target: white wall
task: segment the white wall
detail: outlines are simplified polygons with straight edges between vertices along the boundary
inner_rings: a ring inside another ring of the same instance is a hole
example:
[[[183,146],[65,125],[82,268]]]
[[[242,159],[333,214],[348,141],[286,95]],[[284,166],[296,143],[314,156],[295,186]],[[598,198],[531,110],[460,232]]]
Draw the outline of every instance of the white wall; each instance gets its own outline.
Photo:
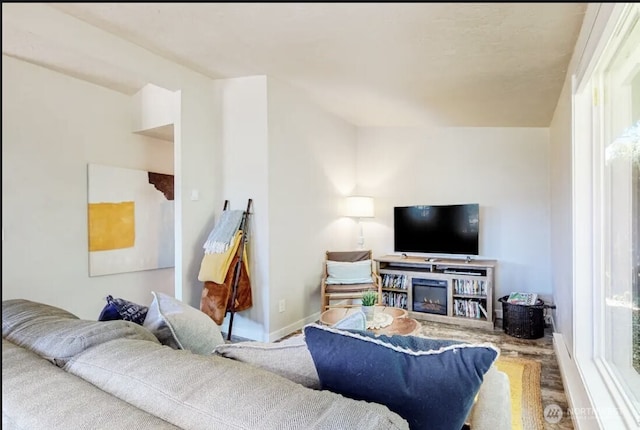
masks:
[[[340,217],[341,196],[357,192],[376,196],[376,219],[365,223],[365,245],[379,255],[392,252],[392,206],[403,204],[434,204],[467,201],[481,204],[481,252],[484,257],[499,259],[497,297],[512,290],[551,292],[549,249],[550,211],[548,130],[544,129],[356,129],[318,109],[298,93],[268,78],[265,91],[264,77],[239,78],[244,83],[223,96],[221,84],[42,4],[3,5],[3,12],[35,37],[53,40],[80,56],[101,56],[109,70],[137,71],[141,84],[151,83],[176,92],[181,113],[175,126],[174,171],[176,178],[176,252],[179,263],[175,271],[176,296],[198,308],[203,284],[197,280],[203,244],[227,197],[235,208],[244,208],[247,198],[254,197],[253,229],[254,265],[265,255],[271,255],[255,272],[254,309],[236,319],[234,333],[263,333],[257,337],[272,337],[310,318],[319,308],[319,278],[324,250],[354,248],[358,228],[353,220]],[[81,276],[86,264],[86,196],[77,181],[83,177],[77,167],[90,161],[108,163],[126,160],[138,169],[149,154],[123,142],[156,142],[152,139],[128,133],[131,117],[123,118],[130,105],[127,96],[3,56],[3,157],[3,220],[6,229],[3,252],[3,275],[3,288],[16,296],[36,293],[43,300],[94,317],[106,290],[122,284],[122,296],[141,301],[148,291],[133,295],[124,277],[134,279],[131,284],[160,286],[161,270],[91,279]],[[71,265],[48,263],[45,255],[29,254],[51,243],[75,262]],[[44,185],[47,198],[23,202],[25,193],[37,195]],[[47,181],[27,175],[36,165]],[[35,256],[43,272],[27,270]],[[11,225],[28,220],[19,236]],[[277,312],[278,300],[286,299],[287,311]],[[34,226],[48,230],[44,238],[34,233]],[[92,112],[100,118],[94,125],[88,117]],[[200,193],[197,202],[190,199],[193,189]],[[102,284],[103,292],[85,284]],[[50,289],[51,278],[61,285]],[[60,197],[68,208],[60,208]]]
[[[131,133],[131,98],[125,95],[3,55],[2,75],[3,103],[2,138],[3,175],[2,212],[4,234],[2,258],[2,299],[23,298],[60,306],[84,318],[97,319],[107,294],[141,303],[150,303],[152,290],[173,294],[174,284],[174,269],[164,269],[95,277],[88,276],[87,201],[87,163],[93,163],[173,174],[173,145],[168,142]]]
[[[320,317],[320,283],[326,250],[355,250],[355,233],[353,220],[342,217],[340,211],[343,198],[354,190],[356,183],[356,149],[357,131],[355,127],[321,109],[310,101],[301,93],[270,77],[268,81],[269,171],[269,300],[267,312],[270,321],[269,334],[271,339],[277,339]],[[280,313],[278,307],[280,300],[285,300],[285,311]]]
[[[203,285],[197,280],[204,242],[221,194],[221,156],[219,140],[219,124],[221,115],[215,102],[212,80],[204,76],[76,19],[44,4],[23,3],[19,4],[3,4],[3,20],[17,26],[34,40],[46,39],[81,58],[99,55],[105,70],[104,79],[109,80],[109,74],[124,71],[125,76],[135,75],[140,88],[149,83],[177,92],[179,113],[174,128],[174,158],[176,222],[176,247],[175,296],[198,308]],[[85,95],[80,91],[73,95],[82,98],[82,107],[75,106],[79,114],[74,118],[74,99],[46,84],[46,73],[38,75],[12,76],[10,83],[3,79],[3,87],[38,88],[58,95],[55,107],[57,120],[49,130],[41,132],[49,139],[38,139],[33,145],[42,144],[44,151],[32,150],[30,157],[51,151],[46,144],[51,138],[63,140],[73,137],[94,141],[98,152],[96,160],[107,162],[128,158],[134,163],[137,158],[121,154],[113,140],[106,136],[104,141],[97,141],[89,126],[80,124],[85,116],[80,110],[86,109],[90,112],[102,109],[99,102],[94,101],[90,92]],[[74,214],[85,220],[86,195],[69,197],[74,207]],[[76,309],[88,309],[89,305],[83,296],[76,299],[65,294],[67,302]],[[26,109],[21,114],[28,118],[31,128],[41,117]],[[77,252],[78,243],[63,243],[62,254]],[[118,114],[124,114],[130,107],[129,97],[114,93],[128,101],[119,108]],[[68,163],[81,148],[74,146],[72,154],[65,154],[64,163]],[[120,282],[117,277],[107,277],[103,282],[116,285]],[[159,273],[152,271],[131,276],[156,277]],[[100,118],[99,130],[107,129],[107,118]],[[199,190],[199,199],[193,202],[190,197],[192,190]],[[75,282],[72,287],[63,287],[71,290],[87,288]],[[62,218],[60,228],[65,229],[68,218]],[[23,242],[29,250],[39,244]],[[130,130],[132,118],[128,116],[126,130]],[[57,292],[52,292],[46,297],[57,297]],[[93,315],[94,311],[86,311],[85,317]],[[57,194],[63,195],[66,188],[61,188]],[[66,187],[70,180],[61,180]],[[78,156],[89,157],[81,151]],[[3,74],[6,61],[3,55]],[[7,239],[3,244],[3,251],[8,243]],[[22,127],[15,133],[23,133]],[[56,174],[68,174],[56,170]],[[153,282],[160,291],[159,283]],[[5,153],[6,140],[2,146]],[[123,294],[126,299],[133,296]],[[29,275],[28,281],[36,275]]]
[[[554,299],[557,309],[553,312],[556,331],[562,333],[570,351],[572,350],[573,338],[573,295],[572,291],[573,279],[573,263],[572,252],[573,246],[572,223],[572,138],[571,80],[569,78],[564,86],[549,130],[550,136],[550,154],[551,210],[550,230],[551,252],[551,270]]]
[[[340,198],[355,186],[356,131],[354,127],[321,110],[298,92],[273,79],[262,76],[215,80],[217,102],[220,106],[223,171],[223,199],[230,199],[231,209],[245,209],[249,197],[253,202],[248,244],[253,302],[253,308],[235,314],[232,332],[235,336],[264,341],[277,339],[318,318],[320,309],[319,290],[324,252],[329,249],[348,249],[352,240],[350,224],[338,214]],[[279,300],[285,300],[285,312],[279,313]],[[228,329],[229,319],[228,314],[222,329]]]
[[[176,273],[176,297],[199,309],[203,286],[197,279],[203,255],[203,245],[209,233],[216,213],[223,209],[220,201],[222,194],[222,151],[220,143],[221,117],[214,95],[214,82],[199,76],[194,78],[184,78],[180,92],[180,120],[176,125],[174,152],[176,180],[176,241],[177,259],[181,260],[181,265],[176,267],[183,273]],[[198,196],[197,200],[191,200],[192,191],[197,191]]]
[[[222,211],[224,200],[229,200],[231,210],[246,210],[248,199],[252,199],[252,212],[249,219],[249,240],[247,244],[253,306],[249,309],[235,314],[231,334],[255,340],[265,340],[269,325],[268,317],[269,261],[268,243],[270,239],[268,210],[269,206],[268,183],[267,89],[266,77],[262,76],[215,80],[215,98],[221,113],[220,132],[223,188],[218,213]],[[227,331],[229,322],[228,314],[222,327]],[[210,230],[216,225],[211,223]]]
[[[365,236],[377,255],[393,253],[393,206],[480,203],[480,257],[498,260],[495,299],[514,291],[536,292],[548,296],[552,293],[550,270],[549,207],[549,147],[548,128],[364,128],[359,131],[358,148],[358,179],[360,191],[375,197],[376,217],[365,225]]]

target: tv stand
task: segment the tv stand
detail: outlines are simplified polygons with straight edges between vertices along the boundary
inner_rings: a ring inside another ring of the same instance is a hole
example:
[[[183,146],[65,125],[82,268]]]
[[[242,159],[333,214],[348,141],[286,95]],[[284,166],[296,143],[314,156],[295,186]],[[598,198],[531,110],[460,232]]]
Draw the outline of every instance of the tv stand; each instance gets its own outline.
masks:
[[[388,255],[375,258],[378,274],[382,277],[383,305],[398,307],[407,310],[410,317],[421,320],[429,320],[466,326],[493,329],[495,320],[493,306],[494,271],[497,264],[497,260],[483,260],[467,258],[430,258],[401,255]]]

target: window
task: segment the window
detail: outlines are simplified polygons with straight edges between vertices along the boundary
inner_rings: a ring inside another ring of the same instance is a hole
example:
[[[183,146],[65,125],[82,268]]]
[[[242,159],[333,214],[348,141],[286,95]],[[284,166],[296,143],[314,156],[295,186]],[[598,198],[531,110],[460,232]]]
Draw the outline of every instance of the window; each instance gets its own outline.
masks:
[[[632,3],[623,3],[614,18],[611,35],[604,45],[591,74],[585,77],[586,83],[580,86],[574,97],[574,246],[587,245],[574,253],[574,296],[576,300],[576,316],[574,327],[576,339],[575,357],[602,428],[609,428],[608,424],[625,424],[629,428],[640,427],[640,142],[640,46],[640,6]]]

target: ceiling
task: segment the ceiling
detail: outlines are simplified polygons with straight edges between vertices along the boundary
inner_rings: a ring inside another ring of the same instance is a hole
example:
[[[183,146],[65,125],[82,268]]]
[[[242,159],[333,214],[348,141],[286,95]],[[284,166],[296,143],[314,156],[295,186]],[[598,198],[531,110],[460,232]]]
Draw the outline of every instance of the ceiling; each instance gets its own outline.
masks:
[[[47,7],[63,12],[212,78],[267,75],[302,91],[325,109],[358,126],[408,126],[431,125],[517,127],[548,127],[560,94],[586,9],[586,3],[46,3]],[[140,89],[140,78],[134,70],[117,70],[102,57],[85,58],[44,37],[36,38],[12,19],[11,10],[3,4],[3,53],[73,75],[131,95]]]

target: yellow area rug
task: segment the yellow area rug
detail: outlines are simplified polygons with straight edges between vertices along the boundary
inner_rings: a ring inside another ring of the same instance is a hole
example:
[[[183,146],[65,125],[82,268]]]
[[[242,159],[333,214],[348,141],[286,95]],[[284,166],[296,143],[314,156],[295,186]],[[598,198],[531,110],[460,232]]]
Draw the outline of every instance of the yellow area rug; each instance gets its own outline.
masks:
[[[541,367],[539,362],[532,360],[514,357],[502,356],[496,361],[496,366],[509,377],[511,394],[512,420],[512,430],[541,430],[544,428],[543,419],[543,412],[541,398],[541,386],[540,381]]]

